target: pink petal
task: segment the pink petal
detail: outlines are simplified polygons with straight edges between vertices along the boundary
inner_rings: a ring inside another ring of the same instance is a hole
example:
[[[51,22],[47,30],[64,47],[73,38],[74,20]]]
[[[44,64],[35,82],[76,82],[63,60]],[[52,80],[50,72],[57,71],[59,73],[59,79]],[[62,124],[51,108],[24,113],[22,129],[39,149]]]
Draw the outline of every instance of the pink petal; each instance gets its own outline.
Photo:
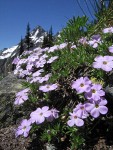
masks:
[[[98,109],[96,108],[95,108],[90,112],[91,116],[93,116],[95,118],[99,117],[100,114]]]
[[[106,114],[108,112],[108,108],[105,106],[100,106],[99,108],[99,112],[102,114]]]
[[[84,125],[84,121],[82,119],[78,118],[74,120],[76,121],[75,122],[76,126],[80,126],[79,127]]]
[[[50,108],[48,106],[44,106],[43,108],[42,106],[42,111],[46,111]]]
[[[46,119],[42,116],[39,116],[37,122],[35,123],[39,124],[43,123],[45,120]]]
[[[74,126],[74,121],[73,120],[69,120],[67,123],[70,127]]]

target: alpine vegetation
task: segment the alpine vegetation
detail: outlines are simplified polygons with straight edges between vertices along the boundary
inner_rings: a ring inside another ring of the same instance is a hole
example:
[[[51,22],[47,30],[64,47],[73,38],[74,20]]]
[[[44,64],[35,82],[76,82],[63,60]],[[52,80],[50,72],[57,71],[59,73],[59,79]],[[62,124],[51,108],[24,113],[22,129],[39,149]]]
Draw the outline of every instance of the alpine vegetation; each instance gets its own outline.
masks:
[[[80,18],[78,18],[73,20],[71,29],[70,21],[67,25],[67,27],[62,30],[61,35],[53,46],[43,48],[37,47],[24,51],[20,57],[16,58],[13,62],[16,66],[14,72],[18,77],[26,80],[23,84],[25,88],[21,91],[17,93],[14,103],[15,105],[19,105],[22,107],[28,107],[30,108],[29,112],[20,123],[15,133],[16,137],[21,136],[28,137],[29,135],[31,138],[34,132],[43,146],[46,143],[50,143],[56,145],[65,145],[65,149],[69,148],[72,150],[83,147],[86,143],[87,138],[93,131],[97,123],[108,120],[107,115],[112,113],[109,107],[110,98],[106,98],[105,87],[110,85],[109,77],[112,72],[113,68],[113,39],[110,37],[113,37],[113,27],[106,26],[99,31],[92,34],[91,27],[87,25],[87,31],[84,27],[88,20],[84,17]],[[73,30],[73,24],[77,22],[77,27]]]

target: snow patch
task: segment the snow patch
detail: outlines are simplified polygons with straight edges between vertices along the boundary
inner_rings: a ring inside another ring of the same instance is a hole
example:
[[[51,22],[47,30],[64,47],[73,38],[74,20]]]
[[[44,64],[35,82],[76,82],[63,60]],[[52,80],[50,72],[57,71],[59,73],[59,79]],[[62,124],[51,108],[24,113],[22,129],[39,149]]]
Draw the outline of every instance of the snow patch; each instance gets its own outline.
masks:
[[[0,59],[4,59],[10,57],[14,51],[15,51],[18,46],[17,44],[16,46],[14,46],[5,50],[6,51],[3,51],[0,57]]]
[[[9,48],[1,53],[3,53],[3,54],[7,53],[11,53],[19,46],[17,45],[18,46],[14,46],[10,48]]]
[[[44,36],[42,36],[36,40],[35,43],[42,42],[43,42]]]

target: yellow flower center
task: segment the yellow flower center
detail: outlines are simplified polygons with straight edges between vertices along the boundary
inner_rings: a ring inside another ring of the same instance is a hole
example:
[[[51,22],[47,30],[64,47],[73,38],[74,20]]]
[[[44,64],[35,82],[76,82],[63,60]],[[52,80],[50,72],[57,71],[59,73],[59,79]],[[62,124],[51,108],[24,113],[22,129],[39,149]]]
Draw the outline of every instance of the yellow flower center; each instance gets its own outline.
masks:
[[[103,64],[106,65],[107,63],[107,61],[103,61]]]
[[[74,116],[74,119],[77,119],[77,116]]]
[[[97,108],[100,106],[97,104],[94,106]]]
[[[44,115],[42,114],[44,113],[40,113],[40,116]]]
[[[96,90],[94,89],[92,89],[92,93],[96,93]]]
[[[48,86],[47,84],[47,88],[50,88],[49,84]]]
[[[26,128],[26,126],[24,126],[23,129],[24,131]]]
[[[79,85],[82,87],[85,85],[82,83]]]
[[[83,110],[84,110],[84,106],[79,107]]]

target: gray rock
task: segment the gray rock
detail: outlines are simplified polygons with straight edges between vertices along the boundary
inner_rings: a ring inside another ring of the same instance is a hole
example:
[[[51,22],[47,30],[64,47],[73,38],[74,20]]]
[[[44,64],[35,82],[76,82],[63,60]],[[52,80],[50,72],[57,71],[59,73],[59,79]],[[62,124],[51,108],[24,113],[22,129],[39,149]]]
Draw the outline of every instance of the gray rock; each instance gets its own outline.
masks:
[[[0,81],[0,95],[4,93],[8,93],[6,94],[10,93],[14,93],[14,94],[18,92],[18,91],[22,89],[22,81],[25,81],[22,79],[18,79],[13,73],[9,73],[9,75],[4,78]]]
[[[15,138],[15,132],[16,126],[11,126],[4,128],[0,129],[0,150],[27,150],[27,146],[28,147],[30,142],[30,138],[26,138],[22,137]]]
[[[15,136],[15,131],[18,125],[19,122],[20,124],[20,120],[22,120],[23,115],[22,114],[22,108],[20,107],[15,107],[14,104],[15,94],[19,91],[23,89],[22,82],[24,80],[19,79],[12,73],[10,73],[10,74],[0,81],[0,150],[27,150],[27,146],[28,148],[30,138],[25,138],[21,137],[17,138]],[[18,118],[20,119],[19,121]]]
[[[105,89],[106,94],[111,97],[113,98],[113,87],[111,87],[107,86]]]
[[[14,124],[14,120],[16,113],[18,109],[15,106],[14,108],[14,104],[15,94],[23,88],[22,85],[22,81],[24,81],[20,79],[16,79],[18,78],[12,74],[14,73],[10,73],[9,75],[4,78],[0,81],[0,128],[6,127],[10,124]]]

